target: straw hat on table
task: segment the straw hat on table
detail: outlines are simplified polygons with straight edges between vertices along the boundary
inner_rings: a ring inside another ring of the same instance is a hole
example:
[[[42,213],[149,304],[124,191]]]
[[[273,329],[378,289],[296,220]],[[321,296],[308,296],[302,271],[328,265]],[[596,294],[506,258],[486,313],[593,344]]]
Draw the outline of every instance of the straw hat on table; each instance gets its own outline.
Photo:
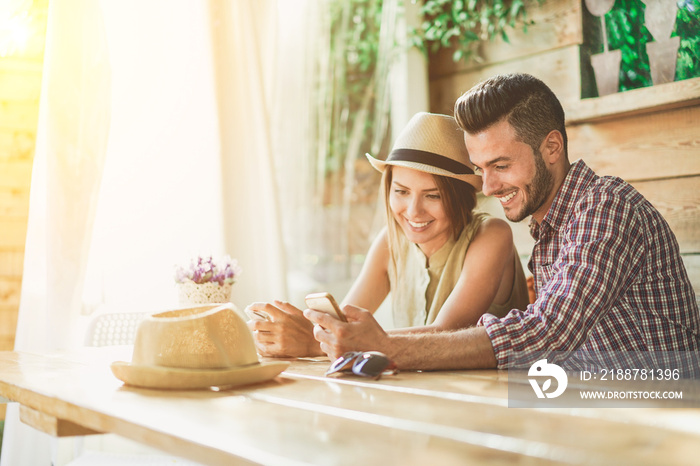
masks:
[[[245,322],[231,303],[198,306],[162,312],[148,316],[142,321],[138,328],[131,362],[118,361],[111,364],[113,374],[128,385],[158,389],[201,389],[211,387],[248,385],[272,379],[288,367],[290,362],[282,361],[259,362],[252,335]]]

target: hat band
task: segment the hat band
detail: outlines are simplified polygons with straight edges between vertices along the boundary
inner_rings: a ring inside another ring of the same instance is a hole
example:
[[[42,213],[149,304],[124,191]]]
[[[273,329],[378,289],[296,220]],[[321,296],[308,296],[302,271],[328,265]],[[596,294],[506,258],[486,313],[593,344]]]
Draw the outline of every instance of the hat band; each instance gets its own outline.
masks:
[[[408,162],[414,162],[432,166],[438,168],[448,171],[454,174],[462,175],[467,174],[474,174],[474,171],[467,166],[459,162],[444,156],[430,152],[414,149],[394,149],[389,155],[385,162],[405,161]]]

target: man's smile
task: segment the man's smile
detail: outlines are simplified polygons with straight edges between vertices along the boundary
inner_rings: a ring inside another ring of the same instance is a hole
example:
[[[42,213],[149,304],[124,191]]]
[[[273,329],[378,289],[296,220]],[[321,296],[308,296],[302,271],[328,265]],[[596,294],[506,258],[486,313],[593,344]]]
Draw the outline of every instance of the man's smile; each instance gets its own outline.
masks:
[[[512,192],[506,195],[502,196],[495,196],[502,204],[506,204],[507,203],[517,194],[517,189],[516,191],[512,191]]]

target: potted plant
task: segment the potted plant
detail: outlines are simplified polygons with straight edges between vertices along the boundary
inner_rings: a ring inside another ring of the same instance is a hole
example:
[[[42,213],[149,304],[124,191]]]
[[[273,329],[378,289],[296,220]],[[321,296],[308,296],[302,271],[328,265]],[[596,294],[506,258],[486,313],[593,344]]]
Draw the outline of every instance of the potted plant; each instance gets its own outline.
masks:
[[[646,26],[654,38],[654,42],[647,42],[646,49],[648,54],[653,84],[660,84],[674,81],[676,72],[676,64],[681,37],[677,36],[671,37],[676,21],[678,6],[675,0],[642,0],[646,7]]]
[[[602,96],[618,92],[619,86],[619,76],[621,57],[621,50],[608,50],[608,43],[605,19],[605,14],[611,10],[614,4],[614,0],[585,0],[585,4],[590,13],[600,18],[602,28],[603,48],[603,52],[591,56],[591,63],[594,70],[598,91],[598,95]]]
[[[217,261],[211,255],[192,258],[186,265],[175,265],[175,280],[178,293],[178,300],[181,305],[212,303],[223,303],[231,301],[232,286],[240,275],[242,271],[236,260],[227,255]]]

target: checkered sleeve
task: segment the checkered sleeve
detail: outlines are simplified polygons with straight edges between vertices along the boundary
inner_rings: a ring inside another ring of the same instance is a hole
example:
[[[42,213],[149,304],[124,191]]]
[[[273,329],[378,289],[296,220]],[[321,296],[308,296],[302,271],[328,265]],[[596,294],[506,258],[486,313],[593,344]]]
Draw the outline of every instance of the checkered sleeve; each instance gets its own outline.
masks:
[[[544,285],[538,292],[538,299],[524,311],[513,310],[501,320],[491,315],[484,315],[480,322],[485,328],[492,342],[499,368],[507,368],[514,351],[546,357],[552,352],[574,351],[582,345],[595,325],[611,308],[630,284],[644,259],[644,231],[640,217],[636,214],[632,206],[614,192],[594,192],[583,197],[576,205],[568,221],[558,232],[558,254],[552,254],[551,261],[544,260],[535,272],[545,279],[541,281]],[[532,362],[521,354],[517,358],[521,363]],[[607,336],[613,341],[618,335],[611,334]]]

